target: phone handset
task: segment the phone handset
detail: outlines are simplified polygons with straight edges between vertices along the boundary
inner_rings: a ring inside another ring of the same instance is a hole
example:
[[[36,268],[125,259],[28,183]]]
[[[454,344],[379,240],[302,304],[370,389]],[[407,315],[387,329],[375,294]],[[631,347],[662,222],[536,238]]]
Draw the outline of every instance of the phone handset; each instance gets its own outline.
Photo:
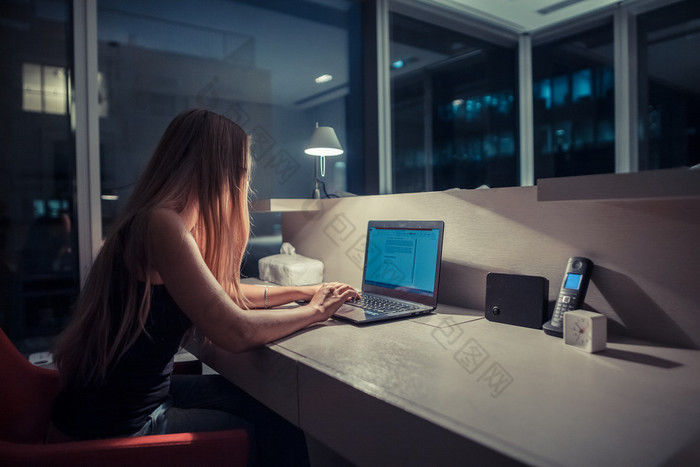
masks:
[[[550,335],[561,337],[563,336],[563,316],[565,312],[580,308],[584,301],[593,267],[592,261],[584,257],[571,257],[568,262],[567,266],[551,320],[550,320],[543,325],[544,332]]]

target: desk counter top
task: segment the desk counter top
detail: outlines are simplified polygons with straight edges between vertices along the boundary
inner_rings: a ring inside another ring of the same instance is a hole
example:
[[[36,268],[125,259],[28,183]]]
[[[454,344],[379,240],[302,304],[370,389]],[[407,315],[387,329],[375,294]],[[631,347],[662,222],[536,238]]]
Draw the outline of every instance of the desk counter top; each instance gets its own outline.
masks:
[[[331,319],[260,349],[235,356],[215,347],[192,350],[204,361],[354,463],[361,464],[448,465],[468,460],[537,465],[661,465],[683,455],[698,456],[695,446],[700,442],[700,351],[670,348],[611,337],[607,350],[597,354],[587,354],[537,330],[486,321],[482,312],[441,305],[433,315],[360,327]]]

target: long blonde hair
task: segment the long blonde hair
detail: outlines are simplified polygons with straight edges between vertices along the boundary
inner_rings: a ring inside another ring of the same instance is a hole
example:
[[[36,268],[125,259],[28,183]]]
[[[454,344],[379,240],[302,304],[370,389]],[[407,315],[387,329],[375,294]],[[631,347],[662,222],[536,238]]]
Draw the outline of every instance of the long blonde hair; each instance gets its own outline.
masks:
[[[76,384],[85,384],[103,379],[109,366],[123,355],[143,332],[150,307],[150,255],[148,237],[149,213],[156,207],[166,207],[181,213],[191,203],[198,205],[198,218],[192,233],[199,246],[205,262],[224,289],[242,306],[248,304],[240,291],[240,267],[249,235],[248,186],[250,170],[250,141],[243,129],[227,118],[204,109],[195,109],[181,113],[168,126],[116,223],[107,237],[88,275],[77,303],[73,319],[58,339],[54,354],[54,358],[64,380]],[[113,310],[110,302],[115,293],[124,298],[124,309]],[[139,282],[145,283],[144,293],[139,297]]]

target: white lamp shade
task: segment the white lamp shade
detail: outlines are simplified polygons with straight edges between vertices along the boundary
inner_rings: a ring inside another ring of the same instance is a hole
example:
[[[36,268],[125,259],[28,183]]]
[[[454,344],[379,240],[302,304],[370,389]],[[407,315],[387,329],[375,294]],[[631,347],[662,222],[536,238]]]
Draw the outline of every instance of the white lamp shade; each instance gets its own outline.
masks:
[[[310,142],[308,146],[305,150],[306,154],[314,156],[335,156],[343,154],[343,150],[333,128],[331,127],[316,127],[313,134]]]

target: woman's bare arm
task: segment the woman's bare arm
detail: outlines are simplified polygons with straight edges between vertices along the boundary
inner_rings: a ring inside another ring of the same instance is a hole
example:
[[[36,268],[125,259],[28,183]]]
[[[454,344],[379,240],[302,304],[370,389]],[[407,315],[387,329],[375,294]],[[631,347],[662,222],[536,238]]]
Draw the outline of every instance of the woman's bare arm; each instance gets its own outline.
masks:
[[[152,266],[162,279],[171,296],[196,327],[214,343],[231,351],[243,351],[273,341],[316,322],[326,320],[349,298],[358,295],[355,290],[345,284],[323,284],[312,298],[309,304],[292,309],[280,310],[243,310],[229,297],[208,268],[193,237],[178,214],[168,209],[157,209],[152,212],[150,220],[149,239],[152,256]]]
[[[268,308],[272,308],[300,300],[310,300],[322,284],[306,286],[269,286],[265,292],[265,286],[249,284],[241,284],[241,289],[247,300],[251,303],[254,308],[265,308],[266,303]],[[267,304],[264,296],[267,295]]]

